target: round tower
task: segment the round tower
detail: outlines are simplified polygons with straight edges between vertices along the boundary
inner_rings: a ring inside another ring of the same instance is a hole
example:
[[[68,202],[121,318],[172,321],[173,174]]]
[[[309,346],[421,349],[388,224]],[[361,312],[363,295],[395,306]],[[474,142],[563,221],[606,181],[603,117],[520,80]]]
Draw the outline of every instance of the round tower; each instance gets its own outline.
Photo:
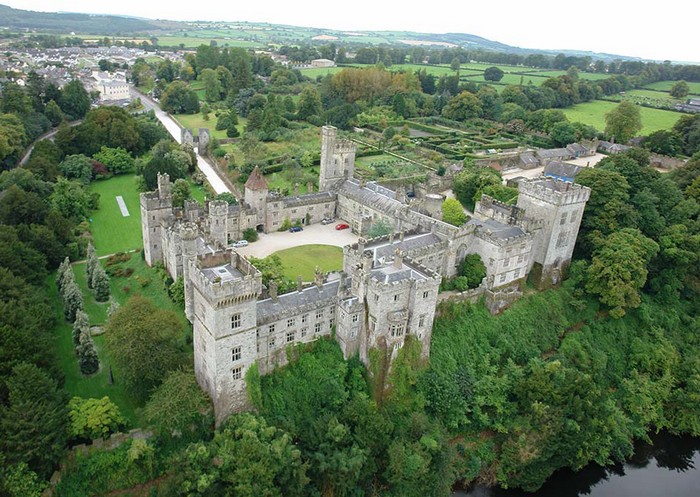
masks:
[[[442,207],[443,199],[442,195],[434,193],[428,193],[424,198],[424,209],[426,213],[435,219],[442,220]]]
[[[228,204],[225,200],[209,201],[209,228],[211,241],[221,247],[226,247],[228,244],[228,231],[227,227],[228,211]]]

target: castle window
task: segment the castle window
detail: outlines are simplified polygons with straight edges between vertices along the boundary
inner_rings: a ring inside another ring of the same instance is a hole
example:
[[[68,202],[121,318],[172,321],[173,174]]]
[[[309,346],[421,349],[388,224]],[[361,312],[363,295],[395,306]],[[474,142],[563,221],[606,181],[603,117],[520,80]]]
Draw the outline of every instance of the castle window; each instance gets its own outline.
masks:
[[[155,215],[151,218],[154,220],[156,219]]]
[[[287,327],[291,327],[295,326],[295,318],[289,318],[287,322]]]
[[[242,366],[239,366],[232,369],[232,379],[235,380],[240,380],[242,377]]]
[[[156,232],[156,228],[154,226],[153,231],[154,232]]]
[[[286,335],[286,342],[289,343],[294,341],[295,337],[295,333],[293,331],[291,332],[287,332]]]
[[[404,325],[402,324],[392,324],[390,327],[390,332],[392,337],[402,336],[404,332]]]
[[[274,349],[275,347],[275,337],[271,337],[269,340],[269,347],[270,349]]]
[[[569,232],[567,231],[562,231],[559,235],[556,243],[556,247],[559,248],[563,247],[567,245],[569,236]]]
[[[560,225],[562,225],[566,223],[567,213],[562,213],[561,216],[560,221]]]
[[[355,338],[357,333],[357,332],[354,328],[351,332],[350,336],[351,338]]]
[[[520,269],[517,269],[515,270],[513,275],[514,279],[517,279],[520,275]]]
[[[301,318],[301,322],[302,324],[307,323],[308,319],[308,314],[304,314]]]
[[[507,275],[508,274],[504,273],[500,276],[500,281],[501,283],[505,282]]]
[[[291,213],[292,212],[294,215],[297,211],[297,209],[292,209]]]
[[[277,217],[279,213],[277,212],[273,212],[273,216],[276,217]]]
[[[260,329],[256,329],[256,338],[259,338],[260,334]]]
[[[275,332],[275,324],[270,324],[268,328],[268,332],[271,334]],[[274,337],[273,340],[274,342]]]
[[[319,334],[321,330],[321,323],[316,323],[314,327],[314,333]]]
[[[232,363],[241,359],[241,346],[237,346],[239,347],[234,347],[232,350]]]
[[[378,302],[379,300],[379,295],[375,295],[375,302]]]
[[[242,314],[238,313],[231,316],[231,329],[235,329],[241,327],[241,315]]]
[[[359,320],[359,314],[354,314],[352,317],[352,321],[353,323],[357,323]]]
[[[425,298],[423,299],[428,298],[429,294],[429,292],[428,291],[424,291],[423,294],[423,298]]]
[[[420,327],[424,327],[425,323],[425,315],[421,315],[419,318],[419,322],[418,326]]]
[[[323,310],[318,310],[316,313],[316,319],[322,319],[323,315]]]
[[[519,262],[517,263],[522,263],[524,259],[524,257],[521,253],[521,255],[519,255],[517,261]]]
[[[154,244],[154,248],[157,248],[157,244]]]
[[[508,266],[510,261],[510,257],[509,257],[505,258],[505,259],[503,263],[503,266],[506,267]]]
[[[334,326],[335,322],[334,323],[334,318],[331,317],[330,321],[329,319],[329,327],[332,328]]]
[[[573,223],[575,222],[578,216],[578,210],[574,210],[576,211],[572,211],[570,217],[570,222]]]
[[[307,334],[309,328],[305,327],[301,329],[301,335],[303,339]]]

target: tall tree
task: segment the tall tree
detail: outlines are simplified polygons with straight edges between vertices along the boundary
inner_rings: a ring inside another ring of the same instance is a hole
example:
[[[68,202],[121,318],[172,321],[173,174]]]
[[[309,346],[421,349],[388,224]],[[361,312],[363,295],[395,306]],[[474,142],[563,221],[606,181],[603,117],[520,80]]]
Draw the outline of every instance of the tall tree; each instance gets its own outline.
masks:
[[[83,85],[79,80],[73,80],[65,85],[62,90],[60,99],[58,103],[62,111],[71,119],[79,119],[85,116],[90,109],[91,102],[90,97]]]
[[[642,128],[641,116],[639,108],[634,103],[625,100],[619,104],[616,108],[605,114],[606,127],[605,128],[605,133],[620,143],[626,143],[639,132]]]

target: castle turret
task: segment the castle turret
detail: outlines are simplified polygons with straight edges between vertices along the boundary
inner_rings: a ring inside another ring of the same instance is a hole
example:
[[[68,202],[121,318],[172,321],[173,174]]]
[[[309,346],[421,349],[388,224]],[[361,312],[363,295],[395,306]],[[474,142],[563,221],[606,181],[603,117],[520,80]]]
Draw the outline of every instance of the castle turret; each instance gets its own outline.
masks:
[[[534,180],[520,182],[517,206],[525,210],[525,217],[541,220],[541,228],[534,231],[534,237],[530,269],[532,269],[534,280],[541,289],[559,283],[564,272],[570,263],[585,206],[590,196],[591,189],[581,185],[559,181],[549,178],[539,178]]]
[[[228,244],[228,228],[227,224],[228,218],[228,203],[222,199],[218,201],[211,201],[208,203],[209,213],[209,225],[211,241],[219,246],[219,248],[225,248]]]
[[[144,244],[144,257],[147,264],[151,266],[156,262],[163,262],[163,232],[167,218],[172,214],[172,201],[169,178],[168,174],[158,174],[158,189],[153,192],[142,193],[140,196],[141,218],[143,240]]]
[[[196,239],[198,235],[198,230],[196,224],[187,222],[182,225],[180,231],[180,236],[182,243],[183,271],[184,292],[185,300],[185,313],[188,320],[192,322],[194,318],[193,288],[189,271],[190,271],[191,263],[195,261],[196,257]]]
[[[257,321],[256,301],[262,290],[261,274],[246,260],[234,252],[220,251],[188,261],[193,297],[193,337],[195,372],[199,384],[210,396],[214,404],[216,419],[218,425],[231,414],[249,408],[245,382],[245,377],[249,368],[254,365],[257,355],[256,325]]]
[[[323,126],[322,131],[322,143],[319,182],[319,191],[327,191],[344,179],[352,178],[354,173],[354,165],[355,161],[356,145],[352,142],[348,140],[338,140],[336,135],[337,131],[335,127],[331,126]]]
[[[245,184],[244,201],[247,205],[256,210],[256,226],[259,230],[264,228],[266,212],[266,206],[269,189],[268,185],[263,175],[258,166],[256,166],[248,178]]]

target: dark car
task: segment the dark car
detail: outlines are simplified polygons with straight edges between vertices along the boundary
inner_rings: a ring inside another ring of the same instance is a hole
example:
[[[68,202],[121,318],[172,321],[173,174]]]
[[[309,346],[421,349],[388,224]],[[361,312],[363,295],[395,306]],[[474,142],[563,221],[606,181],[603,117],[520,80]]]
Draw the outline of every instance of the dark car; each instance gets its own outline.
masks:
[[[299,232],[303,231],[303,228],[300,226],[294,226],[290,228],[289,231],[293,233],[295,232]]]
[[[345,223],[340,223],[335,226],[336,231],[337,230],[341,230],[348,229],[349,227],[349,225]]]

